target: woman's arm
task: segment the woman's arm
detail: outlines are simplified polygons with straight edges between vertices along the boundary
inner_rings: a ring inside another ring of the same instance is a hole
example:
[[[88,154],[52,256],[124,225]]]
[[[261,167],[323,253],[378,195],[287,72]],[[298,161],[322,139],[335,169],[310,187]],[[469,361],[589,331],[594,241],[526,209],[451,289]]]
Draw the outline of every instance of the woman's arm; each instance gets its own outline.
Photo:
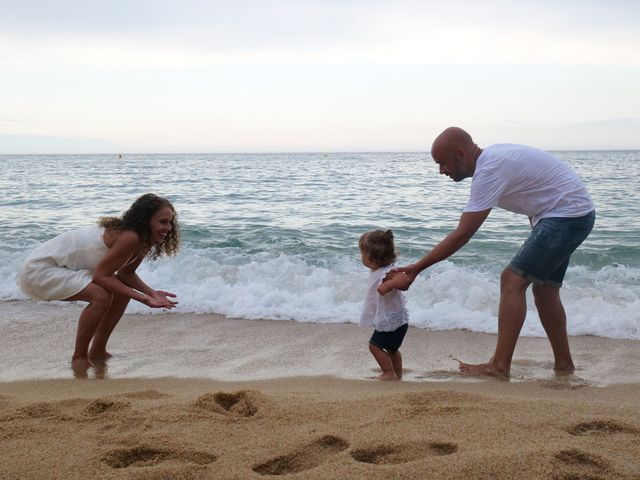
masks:
[[[117,278],[126,285],[134,289],[147,295],[152,296],[155,291],[145,283],[142,280],[137,274],[136,271],[139,266],[142,262],[145,256],[145,250],[143,249],[135,258],[117,270]]]
[[[115,241],[108,251],[98,264],[93,276],[93,282],[107,290],[115,294],[123,295],[152,307],[159,307],[170,308],[175,304],[167,299],[161,301],[151,294],[152,290],[140,280],[140,284],[134,283],[133,287],[118,279],[115,274],[121,269],[127,272],[126,264],[131,263],[128,273],[132,273],[137,277],[135,270],[141,262],[144,255],[145,247],[138,235],[134,232],[125,230],[120,233]],[[137,287],[143,285],[146,291],[138,291]]]
[[[158,290],[156,290],[149,286],[137,275],[136,270],[143,260],[146,254],[146,250],[142,250],[135,259],[128,263],[118,270],[117,275],[118,279],[130,287],[149,296],[161,301],[169,301],[166,297],[176,297],[174,293]],[[176,302],[170,301],[173,305],[178,304]]]

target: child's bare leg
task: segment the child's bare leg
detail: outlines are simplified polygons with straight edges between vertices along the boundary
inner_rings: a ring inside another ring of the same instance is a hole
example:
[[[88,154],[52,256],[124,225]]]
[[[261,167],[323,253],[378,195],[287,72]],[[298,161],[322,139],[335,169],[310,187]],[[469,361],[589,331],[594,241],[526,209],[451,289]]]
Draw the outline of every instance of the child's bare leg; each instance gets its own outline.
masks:
[[[399,350],[394,352],[389,352],[389,357],[391,361],[394,372],[397,378],[401,380],[403,372],[402,356]]]
[[[393,380],[397,377],[394,372],[393,365],[389,356],[385,351],[369,343],[369,349],[378,364],[382,370],[382,374],[377,377],[378,379],[383,380]]]

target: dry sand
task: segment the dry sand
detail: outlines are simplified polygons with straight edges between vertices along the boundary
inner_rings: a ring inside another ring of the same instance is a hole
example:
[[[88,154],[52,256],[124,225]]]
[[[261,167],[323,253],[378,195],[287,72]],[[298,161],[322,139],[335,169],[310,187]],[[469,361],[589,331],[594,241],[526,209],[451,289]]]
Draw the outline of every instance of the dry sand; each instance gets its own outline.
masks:
[[[551,352],[545,339],[521,339],[517,348],[513,381],[489,379],[467,381],[456,376],[452,353],[470,361],[484,360],[494,344],[495,336],[460,332],[428,332],[410,328],[404,349],[407,381],[381,382],[365,379],[373,374],[374,362],[366,350],[367,331],[351,325],[325,325],[233,320],[211,315],[126,315],[113,338],[114,357],[104,378],[72,379],[67,365],[77,309],[53,309],[24,303],[0,309],[1,364],[9,371],[0,385],[0,479],[259,479],[275,477],[321,479],[550,479],[555,480],[640,479],[640,389],[637,380],[638,342],[582,337],[571,339],[580,370],[573,376],[555,377],[550,371]],[[5,381],[42,367],[43,362],[50,366],[39,370],[54,379]],[[602,381],[608,379],[632,379],[621,386]],[[157,376],[160,371],[172,378],[140,378]]]
[[[0,479],[257,479],[285,475],[292,478],[440,479],[640,479],[640,419],[638,415],[639,385],[601,388],[544,382],[516,384],[495,380],[471,383],[385,382],[347,380],[328,377],[313,377],[230,383],[193,379],[45,380],[1,384],[0,391]]]

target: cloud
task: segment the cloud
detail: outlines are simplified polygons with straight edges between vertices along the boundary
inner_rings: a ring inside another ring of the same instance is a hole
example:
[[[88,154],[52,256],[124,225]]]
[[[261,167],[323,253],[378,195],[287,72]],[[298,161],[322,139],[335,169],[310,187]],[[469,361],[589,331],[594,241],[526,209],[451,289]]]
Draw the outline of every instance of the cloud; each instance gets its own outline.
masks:
[[[606,119],[584,122],[579,122],[577,125],[580,127],[640,127],[640,118],[616,118],[612,119]]]
[[[615,0],[605,3],[590,1],[549,2],[459,1],[446,6],[434,1],[400,0],[396,2],[345,0],[341,2],[247,0],[238,2],[224,1],[113,1],[100,4],[75,0],[62,2],[10,2],[0,19],[0,63],[6,67],[111,66],[130,65],[173,68],[240,63],[368,63],[559,64],[607,64],[640,65],[640,8],[633,2]]]
[[[0,117],[0,123],[21,123],[32,122],[33,120],[25,118],[11,118],[3,117],[5,118]]]

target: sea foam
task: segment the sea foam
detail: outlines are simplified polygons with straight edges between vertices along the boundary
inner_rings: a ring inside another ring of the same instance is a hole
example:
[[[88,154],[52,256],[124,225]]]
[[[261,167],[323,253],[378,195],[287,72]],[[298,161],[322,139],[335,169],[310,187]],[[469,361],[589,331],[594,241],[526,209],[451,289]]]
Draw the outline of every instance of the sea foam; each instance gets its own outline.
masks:
[[[216,252],[215,258],[204,255],[202,251],[186,250],[179,258],[142,265],[140,273],[150,285],[172,291],[178,295],[180,303],[175,311],[194,313],[218,313],[231,317],[325,323],[357,323],[366,287],[367,270],[352,257],[336,258],[322,266],[301,256],[256,254],[251,256]],[[483,269],[457,265],[446,260],[422,273],[407,293],[407,303],[412,326],[435,330],[465,329],[478,332],[497,333],[500,268]],[[584,267],[570,267],[561,291],[568,318],[568,330],[571,335],[595,335],[615,338],[640,339],[640,288],[637,269],[621,266],[610,266],[596,272]],[[544,336],[530,289],[527,294],[528,312],[522,334],[526,336]],[[132,302],[128,312],[149,312],[148,307]]]
[[[366,287],[367,271],[356,257],[336,257],[322,262],[299,255],[256,253],[251,255],[232,250],[185,248],[178,257],[143,263],[137,272],[151,287],[173,292],[178,296],[179,304],[173,311],[184,313],[216,313],[235,318],[281,320],[322,323],[357,323]],[[478,332],[497,333],[500,267],[481,269],[444,261],[422,273],[406,294],[411,326],[434,330],[464,329]],[[569,335],[591,335],[627,339],[640,339],[640,270],[624,266],[608,266],[599,270],[580,266],[569,268],[561,293],[568,318]],[[0,301],[27,299],[14,282],[21,258],[14,256],[0,266]],[[544,336],[530,289],[527,293],[528,313],[522,332],[523,336]],[[128,308],[127,313],[163,313],[132,301]]]

